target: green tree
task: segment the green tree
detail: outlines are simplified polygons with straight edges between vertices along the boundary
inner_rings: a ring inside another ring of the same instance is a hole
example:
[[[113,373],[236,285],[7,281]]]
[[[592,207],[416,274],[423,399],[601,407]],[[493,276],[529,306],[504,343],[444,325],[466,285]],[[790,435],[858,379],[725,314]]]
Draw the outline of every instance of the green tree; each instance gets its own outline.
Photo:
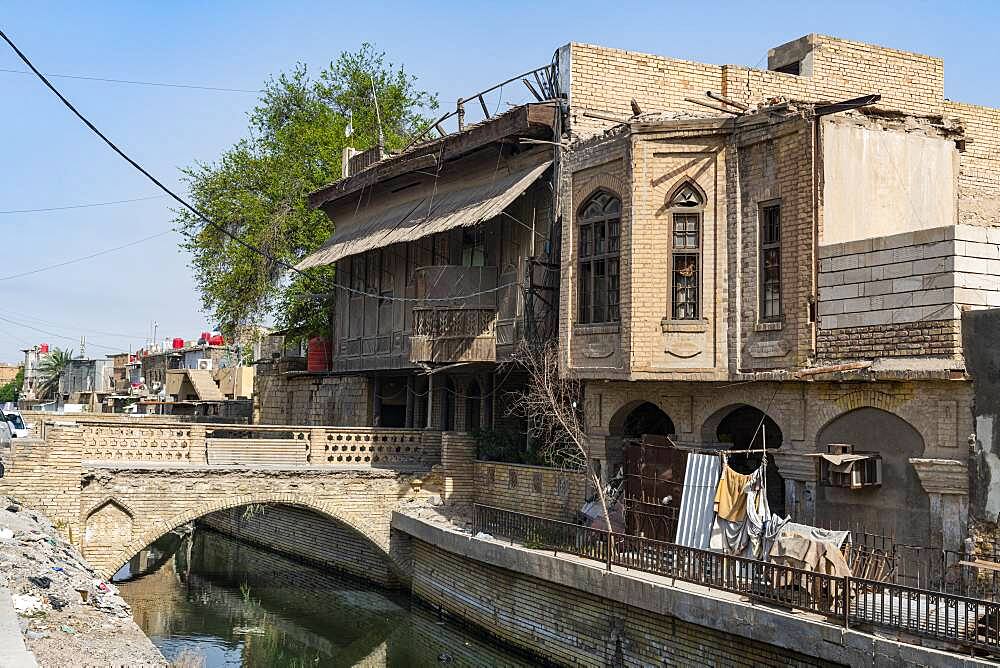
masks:
[[[198,163],[183,170],[195,206],[226,229],[283,262],[292,264],[320,246],[331,234],[334,226],[323,212],[306,207],[306,194],[341,177],[342,152],[347,145],[363,149],[375,146],[380,132],[372,92],[376,93],[385,148],[398,151],[430,122],[424,114],[437,108],[437,96],[417,88],[416,79],[402,67],[387,63],[385,54],[366,43],[356,53],[345,52],[313,78],[304,64],[267,81],[259,102],[249,114],[249,134],[211,163]],[[174,223],[186,235],[182,247],[189,252],[204,308],[229,334],[242,325],[262,323],[272,316],[276,324],[306,334],[325,331],[329,301],[315,296],[331,289],[333,267],[312,268],[305,278],[242,246],[186,210],[177,211]],[[346,137],[348,122],[353,128],[353,135]]]
[[[45,398],[57,392],[60,378],[63,371],[73,358],[73,350],[54,348],[39,361],[38,370],[40,379],[37,388],[39,398]]]
[[[18,371],[14,379],[0,387],[0,403],[15,402],[19,400],[20,391],[23,386],[24,378],[24,370],[22,366]]]

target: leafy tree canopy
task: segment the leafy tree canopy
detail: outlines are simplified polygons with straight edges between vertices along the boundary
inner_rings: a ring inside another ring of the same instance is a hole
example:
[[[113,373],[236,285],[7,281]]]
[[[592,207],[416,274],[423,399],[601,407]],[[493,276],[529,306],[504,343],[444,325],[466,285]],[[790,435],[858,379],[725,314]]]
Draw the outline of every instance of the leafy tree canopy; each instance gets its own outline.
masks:
[[[42,357],[38,365],[39,381],[36,387],[39,398],[46,398],[58,391],[60,376],[73,358],[73,350],[67,349],[53,348],[48,354]]]
[[[14,379],[0,387],[0,403],[15,402],[19,399],[20,392],[24,382],[24,370],[22,366],[18,371]]]
[[[211,163],[198,162],[182,171],[190,189],[192,203],[216,223],[281,261],[292,264],[320,246],[333,231],[333,224],[322,211],[307,208],[306,194],[341,177],[343,148],[350,146],[365,149],[377,145],[379,125],[373,100],[374,88],[386,149],[399,150],[430,123],[425,114],[438,108],[437,96],[417,87],[416,78],[402,67],[387,62],[385,54],[366,42],[356,53],[345,52],[314,78],[302,64],[267,81],[257,105],[249,114],[249,134]],[[332,266],[308,269],[308,278],[294,273],[233,241],[186,210],[178,210],[174,223],[186,236],[181,246],[189,252],[204,310],[230,334],[241,325],[258,324],[273,316],[276,325],[306,334],[326,331],[328,305],[314,295],[328,290],[333,278]],[[345,136],[348,122],[354,127],[352,137]]]

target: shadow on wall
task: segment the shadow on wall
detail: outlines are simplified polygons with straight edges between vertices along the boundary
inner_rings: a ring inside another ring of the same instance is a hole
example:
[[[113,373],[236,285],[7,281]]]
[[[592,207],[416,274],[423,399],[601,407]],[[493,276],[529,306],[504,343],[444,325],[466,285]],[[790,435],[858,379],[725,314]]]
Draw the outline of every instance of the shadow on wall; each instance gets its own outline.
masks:
[[[883,465],[882,485],[854,490],[824,486],[817,487],[816,515],[818,526],[836,529],[862,527],[867,530],[893,532],[897,542],[912,545],[930,545],[930,502],[909,459],[923,456],[924,442],[919,433],[906,421],[891,413],[877,408],[859,408],[837,417],[821,430],[817,439],[817,448],[823,452],[830,443],[851,443],[857,451],[870,451],[881,453]]]

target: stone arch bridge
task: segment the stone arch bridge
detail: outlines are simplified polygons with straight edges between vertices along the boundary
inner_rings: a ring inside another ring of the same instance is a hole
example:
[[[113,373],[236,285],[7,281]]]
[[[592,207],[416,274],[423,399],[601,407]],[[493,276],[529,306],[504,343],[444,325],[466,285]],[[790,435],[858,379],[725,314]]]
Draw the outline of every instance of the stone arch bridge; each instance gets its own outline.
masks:
[[[11,494],[28,506],[45,513],[98,571],[108,578],[151,542],[177,528],[210,514],[241,506],[280,505],[306,509],[335,522],[345,540],[364,545],[367,554],[386,559],[393,574],[405,577],[404,561],[390,535],[391,514],[404,499],[426,497],[448,491],[440,469],[443,433],[420,430],[359,428],[217,425],[132,419],[99,419],[95,416],[68,421],[48,420],[39,423],[40,438],[17,440],[5,459],[8,471],[0,481],[0,493]]]

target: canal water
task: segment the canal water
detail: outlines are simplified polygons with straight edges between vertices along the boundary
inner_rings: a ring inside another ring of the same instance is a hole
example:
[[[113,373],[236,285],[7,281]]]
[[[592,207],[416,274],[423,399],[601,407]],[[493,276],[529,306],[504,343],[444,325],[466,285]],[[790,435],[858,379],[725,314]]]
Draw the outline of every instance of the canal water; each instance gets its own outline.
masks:
[[[253,667],[379,666],[404,667],[439,666],[528,666],[532,664],[466,629],[399,595],[352,578],[312,568],[207,529],[198,528],[189,536],[169,535],[149,547],[119,571],[114,580],[133,609],[133,617],[169,661],[180,668]]]

